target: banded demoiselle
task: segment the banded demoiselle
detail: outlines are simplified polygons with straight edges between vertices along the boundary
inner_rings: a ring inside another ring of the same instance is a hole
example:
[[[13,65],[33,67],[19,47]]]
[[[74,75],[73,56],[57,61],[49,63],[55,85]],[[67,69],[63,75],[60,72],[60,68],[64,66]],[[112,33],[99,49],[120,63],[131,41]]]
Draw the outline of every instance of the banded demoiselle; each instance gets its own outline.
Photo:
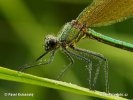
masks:
[[[71,62],[61,73],[59,76],[60,78],[69,67],[71,65],[74,63],[72,56],[74,56],[85,61],[87,64],[87,66],[89,74],[89,78],[90,90],[92,86],[94,87],[99,73],[100,67],[97,67],[95,76],[92,83],[92,73],[91,73],[93,65],[92,66],[92,61],[88,58],[82,55],[77,54],[72,51],[73,50],[81,54],[90,55],[95,57],[104,62],[105,70],[105,78],[106,92],[110,91],[109,90],[108,73],[108,63],[106,57],[98,53],[93,52],[88,50],[81,49],[76,47],[75,44],[80,40],[86,38],[94,39],[107,44],[114,46],[118,48],[124,49],[132,52],[133,50],[133,45],[129,43],[128,43],[118,40],[105,36],[99,33],[94,32],[90,27],[94,27],[101,26],[109,25],[114,23],[119,22],[128,18],[132,16],[133,14],[133,0],[94,0],[91,5],[84,9],[81,13],[76,19],[77,20],[73,20],[70,22],[66,23],[60,31],[59,30],[59,35],[56,37],[52,35],[50,35],[46,36],[45,41],[45,53],[44,53],[39,57],[35,60],[35,62],[39,61],[41,59],[47,54],[51,52],[53,52],[52,53],[48,61],[43,63],[35,64],[34,64],[30,66],[27,65],[20,68],[20,70],[21,70],[37,66],[41,65],[50,64],[52,61],[54,57],[55,53],[57,49],[62,48],[62,50],[69,58]],[[70,48],[71,50],[67,49]]]

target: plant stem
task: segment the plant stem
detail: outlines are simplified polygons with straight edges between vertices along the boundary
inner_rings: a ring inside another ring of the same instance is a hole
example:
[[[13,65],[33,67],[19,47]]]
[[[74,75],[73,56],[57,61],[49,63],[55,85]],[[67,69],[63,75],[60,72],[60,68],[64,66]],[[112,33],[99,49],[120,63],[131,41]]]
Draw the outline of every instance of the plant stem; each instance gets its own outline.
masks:
[[[52,88],[60,90],[68,91],[69,92],[76,93],[82,95],[90,96],[100,98],[112,100],[127,100],[127,99],[117,96],[111,96],[108,94],[104,92],[94,91],[90,90],[86,88],[81,87],[73,84],[60,81],[53,80],[46,78],[44,78],[28,74],[20,72],[5,68],[1,67],[0,68],[0,79],[11,81],[13,81],[18,82],[31,84],[40,86]]]

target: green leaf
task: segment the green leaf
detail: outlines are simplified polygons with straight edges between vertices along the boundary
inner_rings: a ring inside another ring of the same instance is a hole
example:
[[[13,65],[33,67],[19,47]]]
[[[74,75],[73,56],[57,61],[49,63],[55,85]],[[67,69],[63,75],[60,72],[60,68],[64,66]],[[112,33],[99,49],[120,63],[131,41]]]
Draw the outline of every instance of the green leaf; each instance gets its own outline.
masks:
[[[88,89],[83,87],[78,86],[73,84],[60,81],[52,80],[53,79],[44,78],[28,74],[21,72],[20,72],[13,70],[1,67],[0,68],[0,79],[11,81],[13,81],[18,82],[31,84],[40,86],[52,88],[60,90],[69,91],[67,92],[77,93],[77,94],[89,96],[94,97],[106,99],[115,100],[126,100],[126,99],[121,97],[115,96],[111,96],[108,94],[104,92],[94,91]]]

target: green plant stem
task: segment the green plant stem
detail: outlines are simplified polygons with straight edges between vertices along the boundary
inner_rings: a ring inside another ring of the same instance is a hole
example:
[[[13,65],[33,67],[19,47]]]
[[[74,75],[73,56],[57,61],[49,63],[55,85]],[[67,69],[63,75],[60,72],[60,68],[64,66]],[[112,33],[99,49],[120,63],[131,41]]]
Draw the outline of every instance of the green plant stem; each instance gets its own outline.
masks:
[[[1,67],[0,68],[0,79],[11,81],[26,83],[40,86],[52,88],[60,90],[68,91],[69,92],[76,93],[82,95],[90,96],[100,98],[112,100],[127,100],[127,99],[117,96],[111,96],[108,94],[104,92],[94,91],[90,90],[86,88],[81,87],[73,84],[60,81],[53,80],[46,78],[44,78],[28,74],[21,72],[16,71],[9,69]]]
[[[112,38],[99,33],[94,31],[95,30],[89,29],[88,30],[88,36],[92,39],[94,39],[98,41],[112,46],[123,49],[128,51],[133,52],[133,44],[132,44],[122,41],[115,39]]]

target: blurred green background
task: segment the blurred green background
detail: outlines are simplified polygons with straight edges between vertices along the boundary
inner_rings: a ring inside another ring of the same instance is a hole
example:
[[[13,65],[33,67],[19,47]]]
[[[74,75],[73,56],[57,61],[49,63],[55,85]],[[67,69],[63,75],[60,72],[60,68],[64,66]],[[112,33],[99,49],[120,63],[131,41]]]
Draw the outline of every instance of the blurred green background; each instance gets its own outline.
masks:
[[[36,58],[44,52],[43,44],[44,38],[47,34],[52,34],[57,35],[59,30],[65,23],[75,19],[78,15],[91,1],[87,0],[0,0],[0,66],[3,66],[7,68],[17,70],[18,67],[24,64],[32,62]],[[130,52],[112,47],[96,41],[88,39],[85,39],[80,41],[77,45],[78,47],[94,51],[103,54],[108,59],[109,65],[109,75],[110,93],[127,93],[129,98],[133,98],[132,91],[133,93],[133,56],[132,52]],[[48,88],[25,84],[2,80],[0,80],[0,99],[3,100],[54,100],[95,100],[96,98],[89,97],[75,94]],[[128,20],[108,26],[104,27],[94,28],[97,32],[100,32],[108,36],[131,43],[133,43],[133,28],[132,30],[133,23],[133,19],[128,19]],[[53,62],[51,64],[44,67],[37,67],[26,70],[26,73],[28,73],[39,76],[54,79],[56,79],[60,72],[63,67],[69,63],[69,61],[65,55],[59,50],[58,51],[55,57]],[[84,87],[88,87],[87,75],[84,67],[85,65],[83,61],[78,60],[75,58],[75,63],[71,69],[67,72],[61,80],[67,82],[76,84]],[[3,93],[34,93],[34,97],[5,97]],[[104,83],[98,80],[97,86],[97,90],[104,91],[103,88],[105,88]],[[100,80],[104,80],[104,76],[99,76]],[[48,55],[46,58],[50,57]]]

